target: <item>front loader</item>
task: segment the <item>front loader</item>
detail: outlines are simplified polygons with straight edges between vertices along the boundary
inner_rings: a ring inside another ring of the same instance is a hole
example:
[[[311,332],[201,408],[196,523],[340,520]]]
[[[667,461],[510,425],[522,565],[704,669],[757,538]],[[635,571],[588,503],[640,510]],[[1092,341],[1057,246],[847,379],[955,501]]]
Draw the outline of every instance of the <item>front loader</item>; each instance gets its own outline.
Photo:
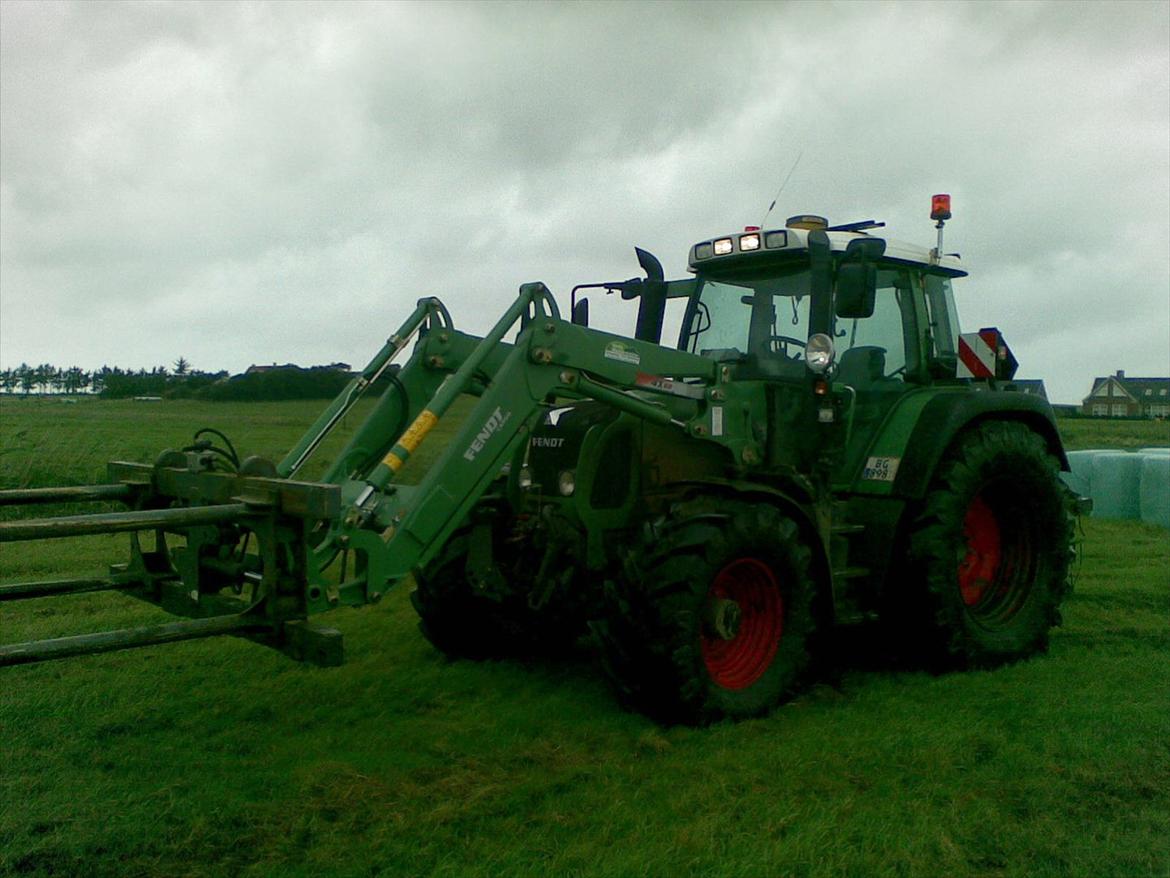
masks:
[[[438,299],[425,299],[280,462],[246,457],[203,436],[182,451],[164,451],[153,465],[113,462],[106,485],[0,491],[0,504],[118,501],[127,511],[2,522],[0,542],[128,531],[130,559],[102,577],[0,585],[0,601],[111,588],[186,617],[171,624],[1,646],[0,665],[224,634],[243,636],[323,666],[342,662],[341,634],[309,619],[332,608],[376,602],[392,585],[413,578],[412,599],[427,639],[449,655],[474,658],[562,649],[590,629],[622,699],[658,717],[691,722],[761,714],[801,683],[818,631],[878,618],[900,625],[925,649],[955,665],[992,665],[1043,650],[1067,588],[1074,506],[1056,475],[1067,465],[1048,404],[1011,389],[1014,361],[995,329],[960,335],[951,284],[966,273],[941,252],[942,202],[935,201],[940,245],[930,252],[875,237],[873,221],[832,227],[818,217],[793,217],[783,229],[747,231],[698,243],[690,251],[691,278],[667,281],[655,257],[637,250],[645,278],[575,288],[568,321],[544,284],[530,283],[482,339],[459,331]],[[379,378],[387,387],[318,482],[297,478],[322,441]],[[638,301],[636,331],[628,337],[590,329],[584,290],[592,286]],[[416,484],[403,484],[400,471],[424,441],[447,443]],[[464,394],[479,398],[460,426],[436,428]],[[684,312],[676,346],[660,343],[671,304]],[[401,367],[392,361],[414,341],[413,352]]]

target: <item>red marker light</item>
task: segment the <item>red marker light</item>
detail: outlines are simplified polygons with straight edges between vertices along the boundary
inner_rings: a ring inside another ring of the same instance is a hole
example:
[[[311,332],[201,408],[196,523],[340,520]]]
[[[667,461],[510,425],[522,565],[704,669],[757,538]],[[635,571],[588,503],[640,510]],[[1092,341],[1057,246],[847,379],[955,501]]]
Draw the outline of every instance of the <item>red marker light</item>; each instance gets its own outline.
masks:
[[[951,219],[951,196],[948,194],[935,194],[932,197],[931,220],[940,221]]]
[[[744,232],[756,232],[760,231],[760,226],[749,225],[744,227]]]

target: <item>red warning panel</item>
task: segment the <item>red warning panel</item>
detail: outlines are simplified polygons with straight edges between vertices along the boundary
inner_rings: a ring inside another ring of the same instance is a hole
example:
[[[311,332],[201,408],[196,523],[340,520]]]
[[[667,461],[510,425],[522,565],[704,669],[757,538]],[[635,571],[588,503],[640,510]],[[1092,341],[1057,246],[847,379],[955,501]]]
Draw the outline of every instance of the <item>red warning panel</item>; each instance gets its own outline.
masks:
[[[964,333],[959,336],[958,355],[959,361],[957,375],[961,378],[976,378],[981,379],[994,378],[999,334],[996,330],[985,330],[975,333]]]
[[[959,362],[957,373],[958,377],[963,378],[1011,380],[1019,367],[1016,359],[997,328],[984,328],[975,333],[961,334],[959,338],[958,355]]]

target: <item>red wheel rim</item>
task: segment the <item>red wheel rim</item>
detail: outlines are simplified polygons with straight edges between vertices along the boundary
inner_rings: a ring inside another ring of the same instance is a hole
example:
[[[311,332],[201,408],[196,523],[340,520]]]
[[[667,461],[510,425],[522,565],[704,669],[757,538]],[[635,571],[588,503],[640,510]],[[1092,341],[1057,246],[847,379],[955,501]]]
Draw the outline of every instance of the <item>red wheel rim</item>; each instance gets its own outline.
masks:
[[[967,551],[958,568],[959,587],[964,605],[974,607],[986,598],[998,575],[1002,558],[1002,541],[999,523],[991,509],[980,496],[976,496],[969,505],[964,520],[963,531],[967,546]]]
[[[730,691],[744,689],[756,682],[770,667],[777,651],[783,631],[783,600],[776,578],[768,565],[754,558],[740,558],[726,565],[716,576],[708,592],[708,599],[735,601],[739,608],[740,622],[733,638],[726,639],[703,632],[701,639],[701,652],[710,677],[715,684]]]

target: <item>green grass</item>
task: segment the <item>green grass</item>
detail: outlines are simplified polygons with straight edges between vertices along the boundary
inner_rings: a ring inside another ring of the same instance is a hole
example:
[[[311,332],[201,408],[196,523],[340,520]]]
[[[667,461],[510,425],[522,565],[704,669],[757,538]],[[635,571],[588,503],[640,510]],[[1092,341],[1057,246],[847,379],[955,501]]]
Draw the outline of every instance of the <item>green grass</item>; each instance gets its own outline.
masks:
[[[1124,449],[1146,447],[1170,446],[1170,420],[1122,420],[1083,418],[1058,418],[1057,424],[1067,450],[1103,448]]]
[[[1079,582],[1047,656],[994,671],[933,676],[860,659],[765,719],[704,729],[664,728],[617,707],[588,653],[553,663],[446,662],[418,634],[404,588],[376,606],[327,616],[346,635],[347,665],[336,669],[303,668],[264,648],[228,638],[0,670],[0,874],[130,876],[502,875],[703,876],[1125,876],[1170,874],[1170,556],[1165,531],[1133,523],[1088,520]],[[151,460],[160,446],[183,444],[196,426],[228,424],[243,450],[277,454],[318,408],[313,404],[217,405],[103,403],[24,409],[0,400],[0,448],[20,430],[45,469],[98,466],[109,455]],[[163,614],[125,598],[99,594],[0,605],[0,642],[147,623]],[[74,542],[0,546],[0,567],[6,580],[92,571],[123,557],[124,538],[94,537]],[[21,452],[0,458],[6,486],[33,471]]]
[[[105,481],[105,464],[112,459],[152,463],[163,449],[189,445],[196,430],[209,425],[226,433],[242,456],[255,453],[278,461],[326,405],[320,401],[268,403],[213,403],[179,400],[151,403],[126,400],[106,401],[85,398],[73,403],[51,397],[24,399],[18,396],[0,398],[0,488],[66,484],[81,484]],[[331,439],[307,466],[306,477],[313,478],[323,472],[330,451],[339,448],[337,439]],[[368,408],[364,401],[344,419],[341,429],[357,427]]]

